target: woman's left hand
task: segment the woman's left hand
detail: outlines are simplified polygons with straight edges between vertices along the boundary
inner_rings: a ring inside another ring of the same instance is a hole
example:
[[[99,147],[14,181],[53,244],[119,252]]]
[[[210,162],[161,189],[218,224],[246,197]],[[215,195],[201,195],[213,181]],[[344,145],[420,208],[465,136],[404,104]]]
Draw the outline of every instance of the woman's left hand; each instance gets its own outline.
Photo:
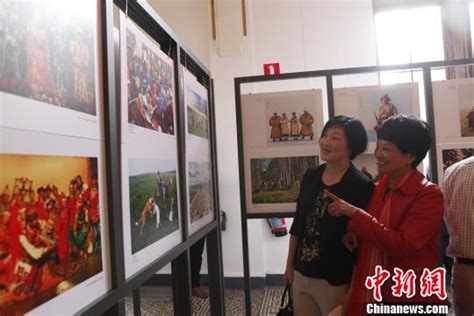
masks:
[[[348,217],[352,217],[356,212],[358,208],[350,204],[332,193],[327,190],[324,190],[324,192],[325,196],[329,197],[333,202],[329,204],[328,209],[329,214],[333,216],[339,216],[343,215]]]

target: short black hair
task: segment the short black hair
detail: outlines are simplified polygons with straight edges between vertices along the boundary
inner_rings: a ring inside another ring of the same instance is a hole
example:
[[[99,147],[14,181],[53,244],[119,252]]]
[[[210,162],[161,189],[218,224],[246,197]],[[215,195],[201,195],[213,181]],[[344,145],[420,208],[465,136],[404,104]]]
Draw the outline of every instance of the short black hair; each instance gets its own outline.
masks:
[[[428,123],[412,115],[395,115],[385,120],[377,131],[377,136],[379,140],[385,140],[395,144],[400,151],[404,154],[413,154],[416,158],[411,164],[411,168],[416,168],[426,155],[431,145],[432,140],[431,139],[430,128]]]
[[[368,141],[366,130],[364,126],[361,121],[355,118],[342,115],[339,115],[327,121],[322,131],[320,138],[322,137],[329,128],[340,127],[344,128],[345,135],[347,140],[348,148],[350,155],[349,159],[352,160],[360,154],[366,150]]]

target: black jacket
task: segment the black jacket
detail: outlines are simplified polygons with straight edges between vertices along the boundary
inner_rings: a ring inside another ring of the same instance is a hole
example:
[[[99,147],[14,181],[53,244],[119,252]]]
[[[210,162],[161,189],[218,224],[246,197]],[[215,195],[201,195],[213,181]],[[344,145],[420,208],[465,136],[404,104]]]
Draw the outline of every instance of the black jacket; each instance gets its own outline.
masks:
[[[356,254],[348,251],[342,243],[342,237],[347,231],[347,226],[349,218],[344,216],[338,217],[331,216],[326,211],[321,220],[319,231],[319,246],[320,252],[319,259],[310,262],[300,260],[299,253],[307,216],[313,211],[315,199],[319,192],[326,188],[331,192],[353,205],[360,208],[365,209],[367,205],[373,189],[374,185],[370,179],[352,165],[337,184],[326,187],[322,181],[322,175],[326,166],[325,164],[320,166],[308,169],[303,178],[297,203],[297,207],[294,220],[290,232],[291,234],[298,237],[298,248],[294,259],[295,269],[304,276],[325,279],[332,285],[342,285],[350,282]]]

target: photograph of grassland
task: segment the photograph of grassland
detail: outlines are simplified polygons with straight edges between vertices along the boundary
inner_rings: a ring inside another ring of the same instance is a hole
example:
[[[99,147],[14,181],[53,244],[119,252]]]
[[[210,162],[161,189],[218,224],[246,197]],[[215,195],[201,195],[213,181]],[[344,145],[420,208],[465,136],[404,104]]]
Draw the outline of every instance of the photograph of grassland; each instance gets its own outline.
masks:
[[[209,139],[208,132],[208,105],[207,98],[205,98],[200,95],[189,86],[187,88],[187,96],[186,101],[187,109],[188,133],[204,138]]]
[[[263,158],[251,159],[251,175],[252,197],[252,204],[258,204],[281,203],[294,203],[296,202],[300,186],[300,182],[306,170],[310,167],[318,165],[319,161],[317,156],[304,156],[302,157]]]
[[[191,216],[191,224],[204,217],[212,212],[211,192],[210,175],[210,164],[207,162],[197,162],[193,161],[188,163],[189,189],[189,205]]]
[[[130,218],[132,245],[132,253],[135,253],[155,242],[179,229],[177,199],[176,162],[169,160],[147,159],[129,159],[129,176]]]

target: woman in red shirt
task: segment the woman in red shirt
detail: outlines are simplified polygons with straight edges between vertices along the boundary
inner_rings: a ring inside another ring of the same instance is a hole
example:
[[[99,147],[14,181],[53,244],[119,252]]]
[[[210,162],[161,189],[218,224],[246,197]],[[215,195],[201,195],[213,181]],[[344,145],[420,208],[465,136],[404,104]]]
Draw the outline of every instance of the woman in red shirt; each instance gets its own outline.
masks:
[[[348,231],[353,234],[346,243],[349,247],[356,245],[355,241],[358,240],[359,248],[347,307],[349,315],[365,315],[367,303],[379,302],[374,297],[374,290],[366,280],[376,274],[376,266],[391,274],[380,288],[381,300],[384,304],[408,303],[423,304],[436,304],[440,302],[439,294],[423,295],[421,285],[425,269],[431,271],[437,268],[440,232],[443,219],[443,196],[438,186],[430,182],[416,168],[425,156],[431,144],[431,139],[428,124],[412,116],[398,115],[385,120],[377,132],[378,140],[375,154],[379,174],[383,176],[377,184],[369,202],[366,212],[342,200],[330,193],[327,193],[333,200],[328,209],[333,216],[349,216]],[[404,273],[413,271],[412,279],[413,293],[397,292],[394,278],[396,267]]]

